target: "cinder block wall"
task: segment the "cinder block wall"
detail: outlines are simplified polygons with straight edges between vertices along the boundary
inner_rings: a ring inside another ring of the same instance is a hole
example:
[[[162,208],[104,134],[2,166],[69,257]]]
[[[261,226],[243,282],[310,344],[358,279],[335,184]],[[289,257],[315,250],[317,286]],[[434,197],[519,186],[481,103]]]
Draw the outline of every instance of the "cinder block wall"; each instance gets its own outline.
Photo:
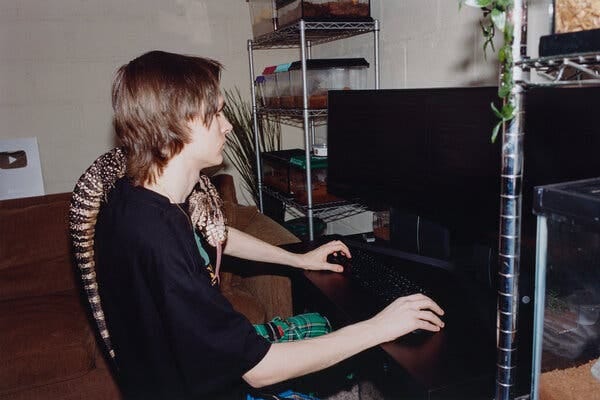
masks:
[[[46,194],[71,190],[78,176],[95,157],[113,146],[110,99],[110,84],[116,68],[141,53],[154,49],[194,54],[215,58],[224,63],[223,85],[227,88],[238,86],[246,96],[249,92],[247,39],[252,37],[248,5],[245,0],[66,0],[1,0],[0,8],[0,139],[37,136],[39,144]],[[381,88],[494,84],[497,78],[496,57],[492,54],[484,61],[478,23],[480,11],[468,7],[458,10],[458,0],[371,0],[373,16],[381,21]],[[343,41],[313,47],[313,57],[338,56],[364,56],[372,63],[372,35],[365,35]],[[256,71],[260,72],[264,66],[300,58],[297,50],[259,51],[255,54]],[[303,146],[303,134],[298,128],[284,128],[285,147]],[[543,15],[550,0],[531,0],[534,15]]]
[[[482,36],[479,21],[481,17],[481,11],[475,8],[464,6],[459,11],[458,0],[372,0],[372,14],[381,21],[380,46],[380,56],[381,88],[405,88],[496,85],[498,81],[498,67],[497,54],[488,49],[487,60],[484,56]],[[315,47],[312,56],[342,56],[365,57],[373,64],[371,35],[364,35],[356,38]],[[548,33],[550,28],[548,10],[551,0],[529,0],[528,54],[536,58],[539,36]],[[372,213],[364,213],[327,224],[327,233],[336,233],[343,234],[370,231],[372,227]],[[498,31],[496,49],[501,42],[502,34]]]
[[[156,49],[200,55],[217,59],[225,64],[223,80],[225,87],[237,86],[249,93],[246,42],[251,33],[247,2],[240,0],[220,0],[216,1],[178,0],[169,1],[155,0],[1,0],[0,6],[0,138],[38,137],[46,193],[53,193],[71,190],[80,173],[100,154],[113,146],[113,134],[111,118],[110,89],[113,74],[119,66],[145,51]]]

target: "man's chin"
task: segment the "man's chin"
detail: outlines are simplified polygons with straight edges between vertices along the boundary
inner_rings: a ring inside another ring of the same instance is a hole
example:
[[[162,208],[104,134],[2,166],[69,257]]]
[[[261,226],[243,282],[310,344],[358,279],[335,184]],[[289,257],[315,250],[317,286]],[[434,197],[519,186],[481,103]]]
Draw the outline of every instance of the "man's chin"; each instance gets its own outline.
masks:
[[[210,168],[222,165],[224,161],[224,157],[221,155],[217,157],[216,157],[214,161],[214,162],[211,163]]]

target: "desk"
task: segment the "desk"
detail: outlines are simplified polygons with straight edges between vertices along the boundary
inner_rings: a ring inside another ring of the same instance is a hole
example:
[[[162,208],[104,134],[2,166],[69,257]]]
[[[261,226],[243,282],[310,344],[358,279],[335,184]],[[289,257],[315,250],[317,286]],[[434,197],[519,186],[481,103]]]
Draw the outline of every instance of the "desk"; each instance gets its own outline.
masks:
[[[476,312],[471,311],[474,302],[479,300],[470,296],[455,273],[411,261],[397,260],[398,265],[407,276],[431,290],[435,299],[445,310],[445,327],[440,333],[419,335],[411,334],[380,346],[394,368],[398,368],[413,382],[419,393],[416,398],[428,399],[492,399],[494,390],[495,358],[495,331],[483,326]],[[331,272],[304,271],[293,275],[295,312],[318,311],[327,316],[336,328],[368,318],[378,311],[372,296],[361,289],[345,275]],[[295,252],[306,251],[315,245],[300,243],[284,247]],[[396,382],[388,382],[388,387],[394,387]],[[402,394],[402,388],[395,388]]]

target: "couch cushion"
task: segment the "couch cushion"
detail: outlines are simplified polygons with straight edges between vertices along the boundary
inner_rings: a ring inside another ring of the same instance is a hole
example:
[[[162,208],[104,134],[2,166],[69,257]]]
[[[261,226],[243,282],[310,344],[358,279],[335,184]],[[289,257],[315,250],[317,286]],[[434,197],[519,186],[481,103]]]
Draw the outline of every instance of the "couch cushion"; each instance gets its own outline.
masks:
[[[65,268],[71,268],[67,261],[70,256],[70,243],[68,233],[68,216],[69,194],[36,197],[20,200],[8,200],[0,202],[0,294],[1,301],[10,297],[4,289],[13,284],[10,280],[23,273],[27,274],[33,271],[9,271],[24,266],[40,272],[30,275],[16,287],[11,288],[10,298],[22,297],[29,295],[33,292],[40,295],[72,289],[76,286],[72,273],[65,273]],[[39,285],[39,280],[43,280],[43,286]],[[54,262],[60,259],[66,262]],[[23,292],[17,292],[17,288]]]
[[[83,375],[94,368],[95,360],[95,338],[88,324],[87,317],[76,292],[11,300],[0,302],[0,395],[24,388],[62,381]]]
[[[265,311],[267,321],[276,316],[285,317],[291,316],[293,311],[290,279],[287,277],[261,274],[256,276],[246,277],[242,280],[234,275],[230,285],[246,291],[256,298],[260,299]],[[235,209],[235,222],[232,226],[266,242],[275,245],[279,245],[299,242],[298,238],[278,223],[258,211],[256,207],[230,204],[230,208]]]
[[[246,229],[253,219],[259,213],[258,209],[254,206],[246,206],[240,205],[236,203],[225,201],[223,204],[224,214],[226,218],[227,225],[235,228],[242,231]]]
[[[0,268],[0,301],[32,296],[37,296],[61,292],[68,290],[74,290],[77,285],[76,280],[75,271],[70,254],[65,254],[52,259],[46,260],[35,263],[19,264],[4,268]]]
[[[256,212],[251,217],[243,229],[245,233],[260,239],[268,243],[275,245],[280,245],[299,242],[299,239],[281,225],[263,214]]]
[[[118,388],[109,371],[97,368],[82,376],[52,384],[40,386],[35,386],[4,396],[0,394],[1,400],[47,400],[51,399],[70,400],[119,400],[123,399]]]
[[[259,303],[255,297],[243,290],[236,288],[231,288],[228,290],[223,290],[222,292],[232,305],[235,310],[245,316],[252,324],[257,324],[266,322],[266,315],[265,308]]]

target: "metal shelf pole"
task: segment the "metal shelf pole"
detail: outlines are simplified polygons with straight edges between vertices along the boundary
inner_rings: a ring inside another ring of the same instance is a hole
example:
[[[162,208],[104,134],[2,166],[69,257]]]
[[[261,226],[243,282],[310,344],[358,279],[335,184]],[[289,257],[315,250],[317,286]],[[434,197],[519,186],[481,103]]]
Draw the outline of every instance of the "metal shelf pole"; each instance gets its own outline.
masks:
[[[312,186],[310,146],[310,130],[308,106],[307,72],[307,44],[305,32],[305,21],[300,19],[300,44],[301,54],[302,76],[303,104],[303,118],[304,138],[305,148],[306,170],[307,209],[307,216],[309,232],[309,239],[310,241],[314,240],[313,205],[312,190]]]
[[[374,20],[374,27],[373,31],[374,37],[374,52],[375,74],[375,89],[380,89],[380,69],[379,64],[380,66],[379,53],[379,37],[380,29],[378,20]]]
[[[546,291],[547,241],[547,218],[540,215],[537,219],[537,233],[536,264],[535,280],[534,315],[533,358],[532,363],[531,400],[539,400],[539,379],[541,372],[542,348],[544,324],[545,296]]]
[[[520,260],[522,183],[524,151],[523,152],[524,100],[525,90],[522,86],[514,84],[509,100],[513,104],[515,116],[509,123],[508,129],[503,130],[502,145],[499,243],[497,328],[497,347],[496,400],[508,400],[514,398],[515,381],[516,375],[517,325],[519,306],[519,293],[518,289]],[[513,6],[508,11],[509,19],[513,26],[512,56],[515,62],[512,67],[513,81],[523,81],[526,72],[515,63],[526,56],[527,0],[513,0]]]
[[[310,117],[310,133],[311,143],[309,148],[312,152],[312,150],[314,146],[316,135],[315,123],[314,118]],[[307,40],[307,59],[312,59],[312,45],[310,40]]]
[[[256,98],[254,79],[254,68],[253,45],[253,41],[248,39],[247,45],[249,62],[251,98],[252,106],[252,111],[255,146],[256,164],[257,182],[258,198],[259,202],[258,206],[260,211],[263,212],[262,174],[260,148],[258,126],[258,120]]]

